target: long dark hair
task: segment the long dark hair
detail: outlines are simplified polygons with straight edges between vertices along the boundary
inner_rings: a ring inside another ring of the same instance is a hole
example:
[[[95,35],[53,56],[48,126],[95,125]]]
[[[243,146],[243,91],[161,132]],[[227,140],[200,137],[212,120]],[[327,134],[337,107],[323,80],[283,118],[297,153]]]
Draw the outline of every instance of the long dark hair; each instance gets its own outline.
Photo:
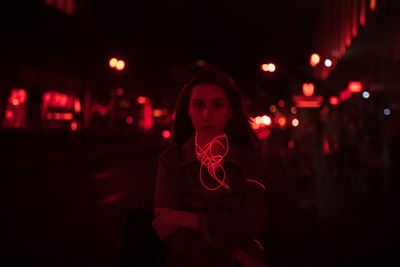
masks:
[[[225,132],[230,142],[238,144],[249,145],[254,147],[260,149],[260,143],[249,124],[249,117],[243,104],[243,98],[240,92],[236,87],[232,79],[223,71],[215,65],[208,64],[194,73],[189,80],[184,86],[179,93],[174,112],[174,116],[172,124],[172,143],[181,145],[189,139],[195,131],[190,118],[187,112],[187,108],[190,100],[191,92],[194,86],[201,84],[213,84],[222,88],[225,92],[228,98],[230,106],[233,112],[232,116],[226,125]]]

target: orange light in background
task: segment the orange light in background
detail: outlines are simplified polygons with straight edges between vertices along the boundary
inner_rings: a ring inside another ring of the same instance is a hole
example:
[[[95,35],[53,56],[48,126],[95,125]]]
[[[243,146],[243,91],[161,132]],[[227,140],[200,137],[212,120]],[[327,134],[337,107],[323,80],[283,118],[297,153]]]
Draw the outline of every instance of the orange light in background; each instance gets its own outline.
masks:
[[[339,98],[336,96],[331,96],[329,100],[329,103],[332,105],[338,105],[339,103]]]
[[[116,90],[116,94],[119,96],[121,96],[124,92],[123,88],[119,88]]]
[[[163,111],[159,109],[154,109],[152,112],[152,116],[155,117],[161,117],[163,115]]]
[[[81,104],[79,98],[75,98],[74,101],[74,109],[75,113],[79,114],[81,111]]]
[[[128,116],[126,119],[126,123],[130,125],[131,124],[133,123],[133,117],[132,116]]]
[[[295,144],[293,140],[290,140],[288,143],[288,148],[293,149]]]
[[[262,64],[261,69],[266,72],[269,71],[268,64]]]
[[[197,60],[196,63],[197,66],[200,67],[204,67],[206,64],[207,63],[203,60]]]
[[[362,91],[362,83],[358,81],[351,81],[350,83],[349,81],[348,87],[349,91],[353,93],[357,93]]]
[[[270,117],[266,115],[265,114],[262,118],[264,124],[268,126],[270,126],[272,123],[272,121]]]
[[[342,92],[340,92],[339,96],[341,101],[344,101],[350,98],[351,96],[351,92],[347,89],[343,90]]]
[[[273,72],[277,69],[276,68],[275,64],[271,63],[267,63],[269,64],[262,64],[261,69],[266,72]]]
[[[263,122],[263,118],[259,116],[258,115],[255,119],[255,123],[260,124],[264,123]]]
[[[71,129],[72,131],[76,131],[78,129],[78,125],[76,121],[71,121]]]
[[[297,108],[293,106],[292,108],[291,106],[291,113],[293,114],[297,114]]]
[[[376,0],[370,0],[370,9],[371,11],[375,11],[376,7]]]
[[[141,104],[145,104],[147,102],[147,98],[142,96],[139,96],[137,99],[137,103]]]
[[[280,117],[279,120],[279,125],[283,127],[284,126],[286,125],[286,118],[282,117]]]
[[[11,99],[11,104],[15,106],[19,105],[19,103],[20,103],[18,99],[14,98],[15,99]]]
[[[313,68],[314,67],[319,64],[320,60],[320,56],[318,54],[314,53],[310,56],[310,64]]]
[[[278,102],[278,106],[282,108],[285,106],[285,102],[283,100],[279,100]]]
[[[312,83],[303,83],[302,88],[302,89],[304,96],[309,97],[313,96],[315,88],[314,84]]]
[[[269,64],[268,65],[268,69],[270,72],[274,72],[276,69],[276,68],[275,64],[271,63]]]
[[[124,69],[125,67],[125,62],[122,60],[118,60],[116,65],[116,69],[120,71]]]
[[[299,125],[299,120],[296,118],[292,120],[292,124],[295,128],[296,127]]]
[[[109,62],[109,66],[112,68],[115,68],[117,65],[118,60],[115,58],[111,58]]]
[[[171,134],[169,130],[164,130],[162,133],[162,137],[166,139],[169,139],[171,136]]]
[[[73,118],[73,114],[71,113],[54,113],[53,116],[54,119],[57,120],[72,120]]]
[[[277,107],[275,105],[271,105],[269,108],[269,110],[273,113],[275,113],[277,111]]]

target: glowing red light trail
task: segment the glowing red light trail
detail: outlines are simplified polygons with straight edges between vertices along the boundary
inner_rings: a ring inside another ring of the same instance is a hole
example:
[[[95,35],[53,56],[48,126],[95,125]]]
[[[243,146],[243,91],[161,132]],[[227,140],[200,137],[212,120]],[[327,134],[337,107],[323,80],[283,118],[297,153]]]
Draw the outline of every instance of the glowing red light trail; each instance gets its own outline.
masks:
[[[195,140],[195,149],[197,157],[201,163],[200,170],[199,174],[202,185],[207,189],[211,191],[216,190],[222,186],[229,190],[229,186],[224,182],[226,177],[225,171],[221,163],[224,158],[229,150],[229,144],[226,134],[215,137],[212,141],[208,143],[202,148],[198,145],[197,138],[197,133],[196,131]],[[220,185],[214,188],[211,188],[206,185],[203,180],[202,173],[203,166],[207,167],[208,172],[212,178],[216,180]],[[226,149],[223,155],[219,155],[213,156],[212,151],[212,146],[215,144],[219,144],[223,149],[227,148]],[[221,168],[223,175],[222,179],[217,179],[216,172],[217,168]],[[217,140],[223,137],[226,143],[226,148],[221,142]]]
[[[250,179],[246,179],[246,181],[253,182],[259,185],[263,188],[264,191],[266,188],[263,184],[255,180]]]

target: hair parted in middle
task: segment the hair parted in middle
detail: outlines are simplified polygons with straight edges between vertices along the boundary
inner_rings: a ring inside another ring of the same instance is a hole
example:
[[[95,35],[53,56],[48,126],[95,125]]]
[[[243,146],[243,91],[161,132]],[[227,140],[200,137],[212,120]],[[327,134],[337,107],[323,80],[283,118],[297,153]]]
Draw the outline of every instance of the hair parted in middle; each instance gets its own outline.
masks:
[[[192,90],[196,85],[203,84],[211,84],[216,85],[222,88],[228,97],[230,107],[233,112],[232,116],[229,120],[225,130],[225,132],[230,142],[238,144],[249,145],[254,147],[260,150],[260,143],[249,123],[249,117],[245,108],[242,95],[235,85],[232,78],[231,78],[221,69],[215,65],[211,64],[207,64],[195,72],[179,92],[177,101],[175,106],[173,122],[172,123],[172,143],[180,145],[184,144],[193,134],[195,131],[190,117],[187,112]]]

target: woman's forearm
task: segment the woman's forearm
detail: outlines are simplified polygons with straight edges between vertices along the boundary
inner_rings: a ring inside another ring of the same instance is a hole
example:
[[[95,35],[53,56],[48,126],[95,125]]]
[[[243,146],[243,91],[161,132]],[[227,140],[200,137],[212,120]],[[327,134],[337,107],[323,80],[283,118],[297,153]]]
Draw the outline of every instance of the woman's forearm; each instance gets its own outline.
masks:
[[[195,231],[200,231],[199,223],[198,218],[196,214],[192,212],[180,211],[178,216],[179,220],[178,222],[180,227],[184,227]]]

